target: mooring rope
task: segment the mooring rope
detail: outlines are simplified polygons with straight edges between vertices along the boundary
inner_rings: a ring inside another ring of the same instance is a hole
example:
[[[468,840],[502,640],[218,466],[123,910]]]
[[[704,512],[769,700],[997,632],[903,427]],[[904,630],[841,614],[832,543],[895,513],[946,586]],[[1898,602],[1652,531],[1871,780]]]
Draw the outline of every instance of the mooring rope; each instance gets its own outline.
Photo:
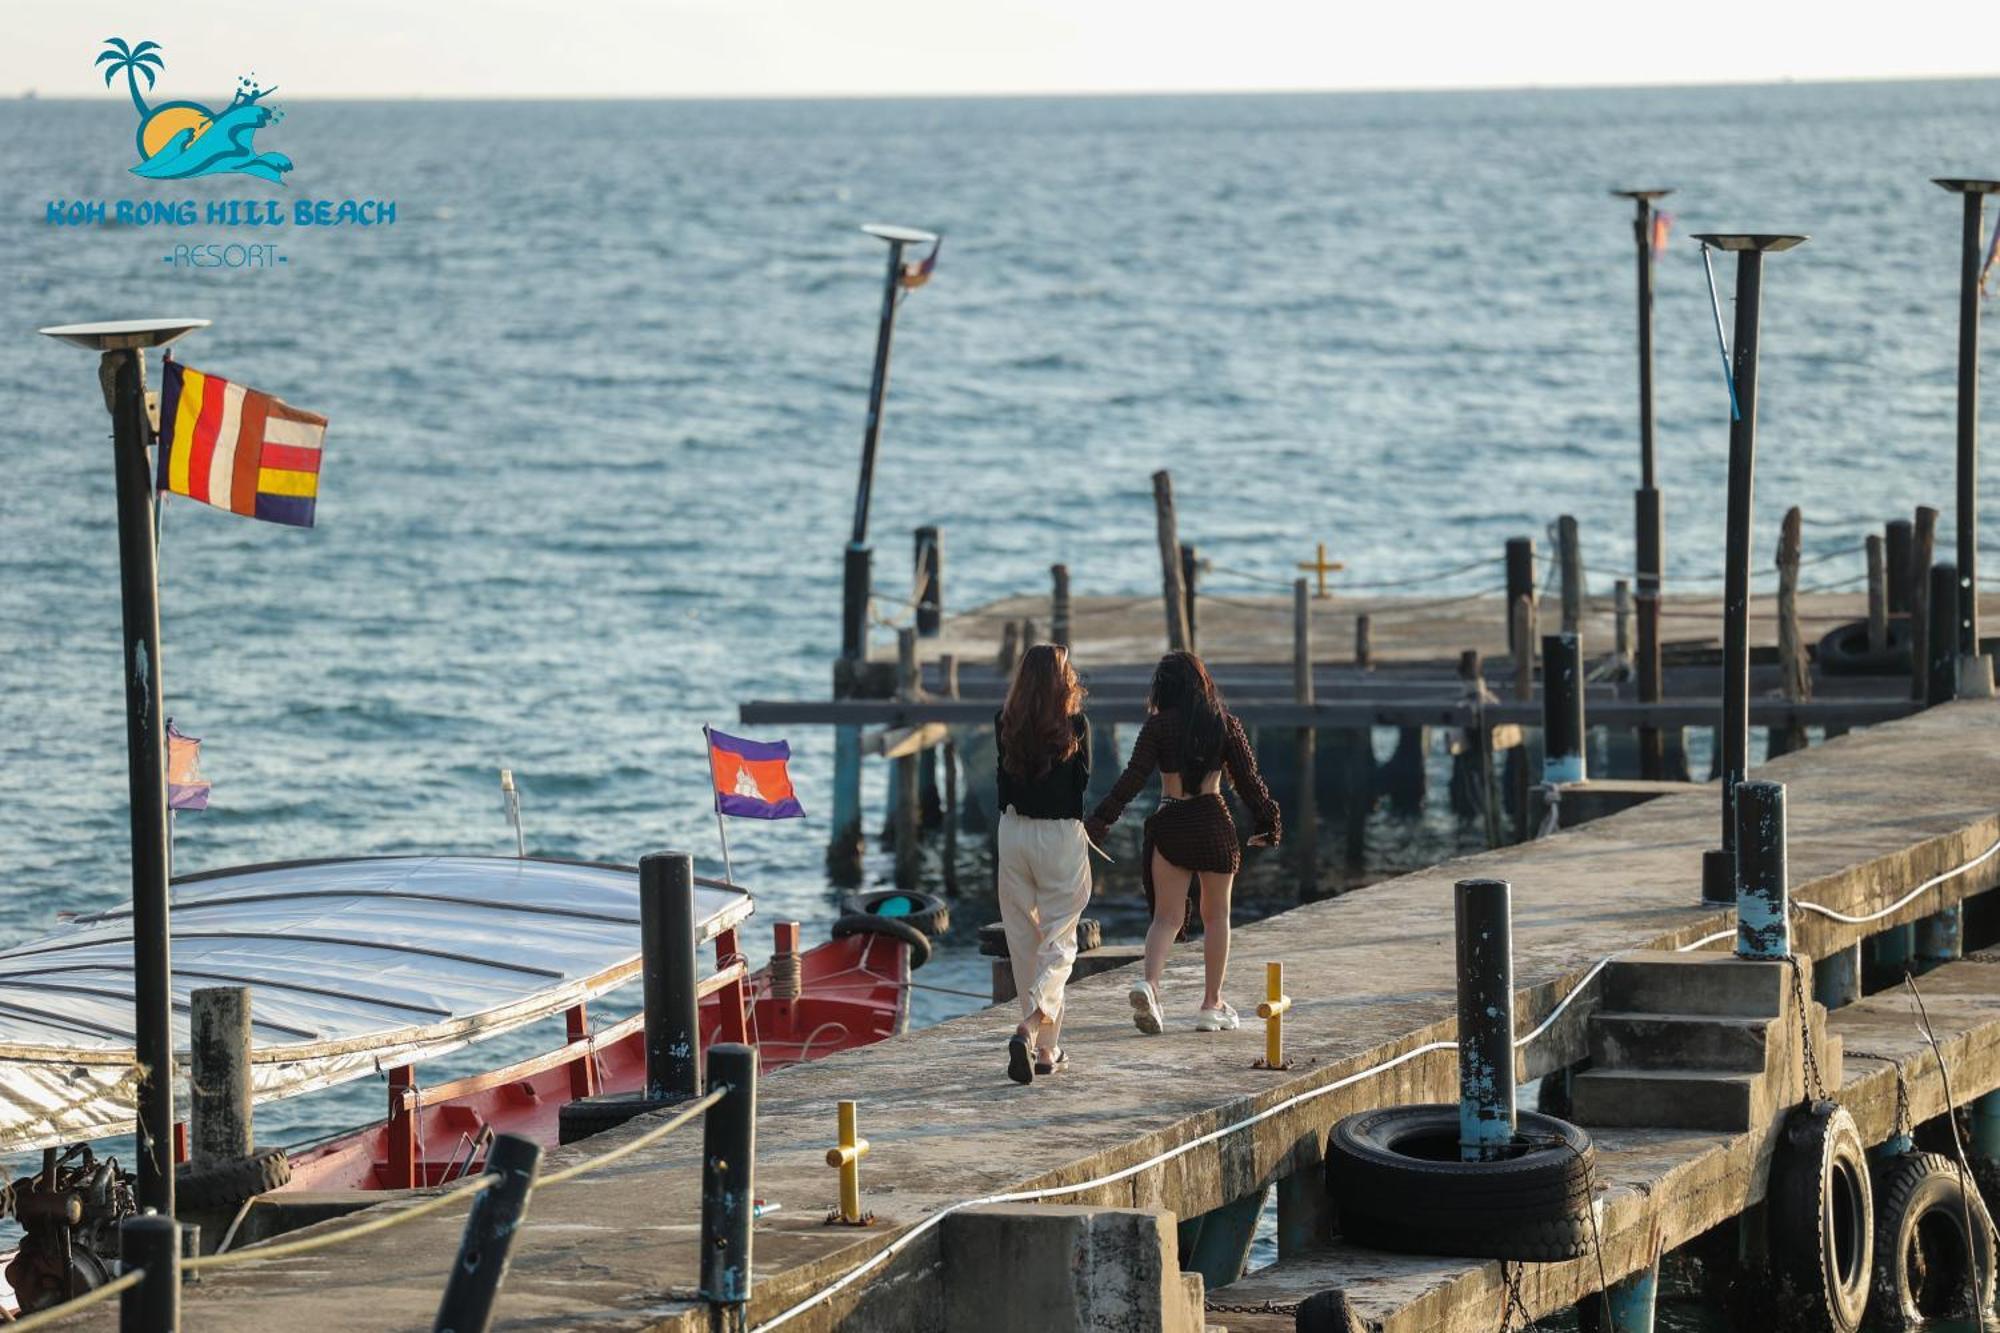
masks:
[[[1961,865],[1926,880],[1894,903],[1875,912],[1863,915],[1849,915],[1820,904],[1796,900],[1791,904],[1794,910],[1809,911],[1845,924],[1867,924],[1891,915],[1933,888],[1976,867],[2000,853],[2000,839],[1996,839],[1986,850]]]

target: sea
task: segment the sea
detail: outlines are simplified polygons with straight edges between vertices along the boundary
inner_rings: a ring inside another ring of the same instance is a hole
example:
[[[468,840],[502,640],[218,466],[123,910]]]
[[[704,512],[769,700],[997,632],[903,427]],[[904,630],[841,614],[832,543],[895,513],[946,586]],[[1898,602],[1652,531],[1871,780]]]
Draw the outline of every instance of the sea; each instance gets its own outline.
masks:
[[[1432,594],[1496,585],[1502,541],[1576,514],[1593,570],[1631,568],[1631,491],[1638,483],[1632,207],[1611,190],[1671,186],[1672,234],[1656,270],[1658,452],[1671,581],[1719,575],[1729,406],[1716,329],[1732,323],[1733,258],[1713,256],[1713,297],[1696,232],[1789,232],[1812,238],[1765,266],[1756,563],[1768,566],[1780,512],[1797,503],[1827,583],[1858,579],[1862,535],[1926,502],[1951,513],[1960,206],[1931,177],[1993,175],[2000,81],[1898,83],[1332,95],[785,101],[272,102],[283,115],[256,142],[295,163],[283,180],[138,178],[127,99],[0,102],[0,944],[129,897],[112,461],[93,359],[35,329],[86,320],[180,314],[213,320],[178,355],[330,418],[316,527],[281,528],[175,499],[161,519],[162,671],[170,715],[203,743],[212,805],[177,821],[178,871],[299,857],[513,849],[497,772],[514,770],[531,852],[613,860],[676,848],[721,871],[700,727],[734,723],[738,701],[828,692],[885,257],[862,223],[920,226],[944,236],[933,279],[902,302],[870,523],[884,618],[896,620],[915,526],[943,529],[947,609],[1045,587],[1050,563],[1067,563],[1078,595],[1144,595],[1157,585],[1149,474],[1174,470],[1182,533],[1214,561],[1213,588],[1271,592],[1322,541],[1352,582],[1422,577],[1492,554],[1494,565],[1424,584]],[[734,868],[766,920],[796,918],[820,939],[841,897],[825,880],[832,738],[807,726],[789,731],[805,820],[733,827]],[[277,203],[286,226],[55,224],[50,205],[115,200]],[[260,1139],[303,1140],[381,1113],[383,1088],[367,1082],[260,1113]],[[926,980],[983,992],[976,892]],[[393,223],[293,226],[298,201],[393,201]],[[188,267],[175,246],[269,244],[264,266]],[[973,997],[916,993],[918,1024],[979,1006]],[[868,880],[889,869],[871,840]]]

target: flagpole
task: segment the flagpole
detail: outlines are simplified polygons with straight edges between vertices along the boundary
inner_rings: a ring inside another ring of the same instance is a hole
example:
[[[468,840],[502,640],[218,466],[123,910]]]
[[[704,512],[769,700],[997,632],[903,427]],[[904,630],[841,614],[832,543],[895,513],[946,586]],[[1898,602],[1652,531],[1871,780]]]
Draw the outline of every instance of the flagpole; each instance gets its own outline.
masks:
[[[733,867],[727,838],[725,817],[720,805],[720,791],[713,762],[714,750],[709,726],[703,725],[703,732],[707,759],[711,774],[711,791],[712,805],[717,819],[718,831],[725,871],[724,881],[734,887]]]

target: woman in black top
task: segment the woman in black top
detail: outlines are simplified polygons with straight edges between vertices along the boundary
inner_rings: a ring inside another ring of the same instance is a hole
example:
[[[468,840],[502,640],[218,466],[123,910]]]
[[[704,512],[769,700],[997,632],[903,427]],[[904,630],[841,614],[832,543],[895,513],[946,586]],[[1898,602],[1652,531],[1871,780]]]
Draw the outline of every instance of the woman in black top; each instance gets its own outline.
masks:
[[[1061,646],[1038,643],[1023,654],[996,722],[1000,819],[998,834],[998,901],[1023,1019],[1009,1043],[1009,1078],[1024,1084],[1062,1067],[1068,1058],[1059,1045],[1064,990],[1076,954],[1076,925],[1092,890],[1081,808],[1090,773],[1089,726],[1081,709],[1084,692]]]
[[[1221,790],[1225,771],[1256,821],[1249,846],[1274,846],[1281,834],[1280,812],[1260,776],[1244,728],[1223,706],[1220,694],[1200,659],[1187,651],[1166,654],[1156,669],[1149,700],[1150,715],[1135,743],[1131,761],[1086,825],[1090,840],[1100,841],[1157,768],[1162,778],[1160,808],[1146,821],[1142,876],[1152,916],[1146,940],[1143,978],[1133,983],[1129,997],[1139,1031],[1156,1036],[1164,1027],[1157,991],[1171,946],[1183,932],[1191,883],[1199,877],[1206,979],[1194,1026],[1203,1032],[1238,1028],[1238,1015],[1221,995],[1228,961],[1232,888],[1241,863],[1237,832]]]

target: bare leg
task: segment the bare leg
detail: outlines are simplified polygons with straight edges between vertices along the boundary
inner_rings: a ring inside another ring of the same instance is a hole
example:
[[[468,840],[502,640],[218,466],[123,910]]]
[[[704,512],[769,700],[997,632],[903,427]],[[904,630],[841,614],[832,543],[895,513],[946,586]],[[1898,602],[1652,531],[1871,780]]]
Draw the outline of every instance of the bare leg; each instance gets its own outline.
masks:
[[[1229,957],[1231,903],[1234,875],[1201,874],[1201,910],[1204,929],[1203,947],[1205,971],[1202,1008],[1215,1009],[1222,1005],[1222,991]]]
[[[1157,987],[1162,977],[1169,953],[1185,919],[1186,902],[1193,873],[1174,866],[1156,851],[1152,867],[1155,895],[1153,916],[1146,937],[1143,963],[1145,979]]]

